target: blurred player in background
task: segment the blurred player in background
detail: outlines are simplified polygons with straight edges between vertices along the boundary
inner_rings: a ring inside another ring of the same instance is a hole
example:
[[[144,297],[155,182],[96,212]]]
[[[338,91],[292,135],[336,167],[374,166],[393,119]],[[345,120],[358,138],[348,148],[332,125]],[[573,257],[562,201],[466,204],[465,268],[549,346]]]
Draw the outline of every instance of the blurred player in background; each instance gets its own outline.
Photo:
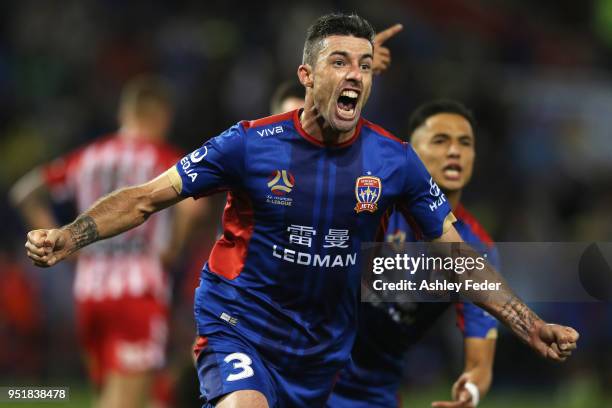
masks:
[[[289,80],[282,83],[278,86],[273,95],[271,101],[270,111],[272,115],[278,114],[295,110],[303,107],[304,103],[304,87],[295,79],[293,80]]]
[[[358,334],[352,353],[352,361],[341,373],[328,403],[330,408],[357,407],[393,407],[398,405],[399,390],[403,376],[404,357],[407,350],[424,336],[427,331],[448,308],[450,303],[426,302],[414,303],[366,303],[362,304]],[[488,260],[498,269],[499,264],[493,242],[484,229],[460,202],[462,191],[471,179],[475,153],[474,119],[470,111],[458,102],[440,100],[423,104],[414,111],[410,118],[409,133],[412,145],[435,181],[444,192],[457,219],[454,225],[464,241],[488,255]],[[492,380],[492,372],[497,334],[497,321],[485,311],[471,303],[455,303],[458,326],[464,337],[464,371],[452,387],[452,401],[440,401],[432,403],[433,407],[450,408],[473,408],[488,391]],[[402,213],[396,210],[390,217],[385,240],[392,243],[412,242],[417,239]]]
[[[329,14],[319,18],[308,30],[298,77],[306,89],[304,109],[257,120],[240,122],[207,142],[152,181],[109,194],[63,228],[29,231],[26,246],[27,254],[37,266],[49,267],[97,240],[108,238],[139,226],[154,213],[191,197],[201,197],[219,191],[229,191],[223,221],[224,230],[203,270],[196,295],[197,347],[197,368],[205,405],[219,407],[324,406],[339,369],[346,365],[355,336],[360,279],[360,243],[373,240],[384,214],[396,204],[408,207],[425,238],[444,243],[463,241],[451,223],[455,220],[446,201],[432,209],[431,204],[441,196],[432,192],[431,178],[412,148],[360,116],[371,91],[374,32],[369,22],[356,15]],[[513,332],[543,357],[564,361],[576,346],[578,334],[569,327],[546,324],[509,290],[505,288],[500,294],[506,302],[485,302],[481,304],[500,318]],[[485,264],[485,271],[497,276],[495,271]],[[384,194],[375,194],[384,183]]]
[[[127,233],[89,247],[80,254],[77,261],[74,289],[78,335],[85,353],[87,368],[98,393],[96,408],[141,407],[146,406],[154,374],[164,365],[168,326],[167,322],[170,286],[166,270],[179,254],[195,216],[202,208],[191,200],[186,200],[173,211],[153,215],[148,223]],[[120,128],[114,133],[101,138],[29,173],[17,182],[11,192],[12,200],[32,228],[53,228],[57,223],[46,196],[50,195],[53,201],[73,200],[79,212],[87,210],[99,197],[124,186],[146,182],[176,162],[180,156],[179,151],[164,142],[174,114],[169,90],[159,78],[143,75],[128,82],[122,92],[119,110]]]

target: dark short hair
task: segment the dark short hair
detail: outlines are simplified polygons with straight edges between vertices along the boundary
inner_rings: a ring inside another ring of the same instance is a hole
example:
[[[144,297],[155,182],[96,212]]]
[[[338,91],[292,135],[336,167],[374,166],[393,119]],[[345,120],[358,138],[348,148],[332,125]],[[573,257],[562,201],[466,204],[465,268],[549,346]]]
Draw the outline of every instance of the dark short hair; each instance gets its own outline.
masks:
[[[408,137],[411,141],[413,133],[426,122],[428,118],[437,114],[446,113],[450,113],[459,115],[465,118],[469,122],[473,129],[475,129],[476,123],[473,113],[461,103],[457,101],[446,99],[440,99],[427,102],[417,107],[410,116],[408,123]]]
[[[276,113],[280,113],[281,106],[286,99],[292,97],[304,99],[305,95],[305,89],[302,84],[295,80],[288,80],[283,82],[278,86],[273,95],[271,101],[270,106],[270,110],[272,114]]]
[[[314,60],[320,49],[320,41],[329,36],[336,35],[352,36],[367,39],[372,45],[375,37],[375,30],[368,21],[356,14],[330,13],[320,17],[308,28],[303,53],[303,58],[302,63],[307,64],[314,65]]]

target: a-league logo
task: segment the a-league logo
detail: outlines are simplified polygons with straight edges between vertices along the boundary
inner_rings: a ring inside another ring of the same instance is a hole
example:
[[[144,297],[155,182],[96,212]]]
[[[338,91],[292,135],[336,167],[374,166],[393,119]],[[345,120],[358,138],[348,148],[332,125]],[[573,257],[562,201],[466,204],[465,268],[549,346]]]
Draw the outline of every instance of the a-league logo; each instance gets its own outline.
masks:
[[[355,187],[355,191],[357,202],[355,209],[357,213],[365,211],[374,212],[378,209],[377,204],[382,192],[382,184],[380,178],[371,176],[362,176],[357,178]]]
[[[286,170],[275,170],[270,176],[269,180],[267,184],[273,194],[277,196],[283,196],[292,191],[295,184],[295,179],[292,173]]]

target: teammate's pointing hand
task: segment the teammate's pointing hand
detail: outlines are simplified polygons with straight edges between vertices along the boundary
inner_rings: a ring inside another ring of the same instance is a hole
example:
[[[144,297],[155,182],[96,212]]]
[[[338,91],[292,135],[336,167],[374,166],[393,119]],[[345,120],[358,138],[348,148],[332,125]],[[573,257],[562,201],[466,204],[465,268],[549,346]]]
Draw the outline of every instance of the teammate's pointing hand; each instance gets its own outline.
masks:
[[[400,24],[396,24],[376,34],[374,41],[374,52],[373,65],[372,69],[375,74],[380,74],[387,69],[391,62],[391,54],[390,49],[382,45],[387,41],[398,33],[403,30],[403,26]]]

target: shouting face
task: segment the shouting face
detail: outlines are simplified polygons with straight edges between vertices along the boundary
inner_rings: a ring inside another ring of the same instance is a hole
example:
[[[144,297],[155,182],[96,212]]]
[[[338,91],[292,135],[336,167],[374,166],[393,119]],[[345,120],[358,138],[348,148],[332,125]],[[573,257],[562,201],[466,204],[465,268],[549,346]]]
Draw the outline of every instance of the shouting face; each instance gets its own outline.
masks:
[[[415,130],[412,136],[412,145],[436,183],[446,192],[453,192],[463,189],[471,177],[475,155],[473,130],[468,120],[459,114],[449,113],[440,113],[428,117],[424,124]]]
[[[319,113],[334,131],[343,132],[348,132],[356,127],[361,111],[369,96],[372,82],[372,45],[368,40],[351,36],[333,35],[323,39],[314,66],[306,66],[305,70],[306,74],[304,84],[311,87],[315,106]]]

